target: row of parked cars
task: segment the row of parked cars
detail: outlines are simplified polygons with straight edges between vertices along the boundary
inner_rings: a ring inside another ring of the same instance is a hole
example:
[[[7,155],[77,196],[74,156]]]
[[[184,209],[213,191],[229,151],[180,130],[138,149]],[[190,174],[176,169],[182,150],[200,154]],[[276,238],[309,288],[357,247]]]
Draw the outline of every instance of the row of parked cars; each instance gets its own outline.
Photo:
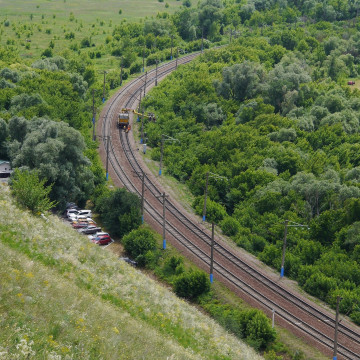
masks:
[[[91,219],[92,214],[91,210],[85,210],[79,209],[75,206],[69,206],[66,212],[66,217],[71,223],[72,227],[82,234],[87,235],[92,242],[99,245],[107,245],[113,242],[113,241],[108,233],[102,231],[102,229],[96,225],[92,218]]]

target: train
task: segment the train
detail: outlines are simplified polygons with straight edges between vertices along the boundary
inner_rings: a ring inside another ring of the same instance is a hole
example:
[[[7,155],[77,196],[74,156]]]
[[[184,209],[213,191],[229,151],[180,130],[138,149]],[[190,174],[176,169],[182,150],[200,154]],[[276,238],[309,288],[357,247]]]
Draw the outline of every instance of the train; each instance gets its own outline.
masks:
[[[117,124],[118,128],[123,129],[126,131],[128,131],[130,130],[130,126],[129,122],[130,118],[129,113],[133,110],[129,109],[121,109],[121,111],[118,116],[118,120]]]
[[[143,117],[148,119],[149,121],[156,122],[156,118],[154,113],[149,112],[148,114],[144,114],[140,113],[135,110],[126,108],[123,108],[118,115],[117,125],[119,129],[124,129],[127,133],[131,128],[129,121],[130,121],[130,112],[132,112],[140,117]]]

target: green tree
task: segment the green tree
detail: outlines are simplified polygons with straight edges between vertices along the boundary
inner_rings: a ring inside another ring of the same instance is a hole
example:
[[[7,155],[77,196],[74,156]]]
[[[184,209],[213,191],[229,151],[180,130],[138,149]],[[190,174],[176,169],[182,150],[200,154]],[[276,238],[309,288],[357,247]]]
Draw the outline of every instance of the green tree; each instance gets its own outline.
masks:
[[[261,89],[262,84],[264,80],[265,74],[264,70],[260,64],[248,61],[244,61],[243,63],[234,65],[223,70],[223,78],[221,82],[215,82],[215,86],[219,95],[220,95],[227,99],[234,99],[240,101],[254,97],[258,94]]]
[[[7,159],[7,152],[5,142],[6,141],[9,134],[8,126],[6,122],[1,117],[0,119],[0,159]]]
[[[114,191],[105,192],[96,202],[96,210],[99,212],[102,222],[112,235],[120,237],[139,227],[141,223],[140,208],[140,199],[134,194],[122,188]]]
[[[52,185],[46,186],[47,180],[46,178],[40,180],[38,172],[34,171],[15,169],[14,173],[12,175],[10,184],[13,194],[21,205],[25,206],[35,214],[44,213],[48,211],[52,208],[56,206],[56,202],[50,200],[49,195],[52,189]]]
[[[90,170],[90,162],[83,154],[85,147],[85,143],[83,138],[80,133],[63,122],[55,122],[47,119],[39,118],[35,118],[31,121],[27,121],[21,118],[15,117],[9,121],[10,138],[13,134],[16,139],[10,139],[8,149],[10,159],[13,167],[24,167],[30,170],[37,170],[41,179],[46,178],[48,182],[53,184],[50,195],[51,199],[59,202],[59,206],[63,207],[67,201],[75,201],[83,205],[94,188],[94,182],[93,175]],[[18,128],[21,135],[14,133]],[[24,128],[20,127],[24,124]]]

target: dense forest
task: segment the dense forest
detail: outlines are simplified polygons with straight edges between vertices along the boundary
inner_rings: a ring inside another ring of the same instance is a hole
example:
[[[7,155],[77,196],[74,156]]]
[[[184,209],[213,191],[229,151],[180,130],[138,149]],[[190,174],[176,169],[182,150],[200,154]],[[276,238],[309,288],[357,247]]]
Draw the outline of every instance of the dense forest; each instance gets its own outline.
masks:
[[[51,199],[64,206],[64,199],[84,203],[89,197],[98,198],[104,187],[105,178],[96,153],[96,145],[91,141],[92,93],[96,93],[96,107],[101,106],[103,61],[107,64],[105,96],[145,66],[152,66],[158,61],[168,60],[182,53],[228,44],[218,49],[208,50],[190,65],[181,67],[148,95],[143,103],[147,111],[156,112],[157,122],[145,125],[153,160],[160,159],[161,134],[165,134],[181,141],[166,145],[164,159],[167,172],[188,186],[196,198],[193,205],[198,215],[202,213],[206,172],[226,177],[223,181],[209,180],[208,221],[213,221],[240,246],[255,254],[267,264],[280,269],[285,220],[294,225],[299,224],[310,227],[289,227],[285,274],[294,279],[307,291],[334,306],[337,295],[343,296],[340,309],[360,325],[360,189],[359,124],[360,94],[357,83],[347,86],[349,79],[357,79],[360,72],[358,1],[236,1],[204,0],[196,6],[185,0],[182,7],[171,15],[165,11],[138,23],[123,20],[118,24],[97,22],[87,31],[74,14],[69,14],[69,23],[60,36],[52,34],[51,23],[57,17],[42,17],[40,26],[32,14],[26,24],[3,19],[0,30],[0,159],[10,159],[13,166],[36,170],[52,185]],[[45,44],[36,59],[25,56],[33,45],[29,40],[39,32]]]
[[[360,235],[360,206],[359,119],[360,93],[356,85],[347,85],[349,79],[357,79],[359,68],[357,5],[349,3],[309,3],[249,2],[219,8],[216,23],[220,29],[226,25],[234,26],[232,42],[229,46],[204,53],[200,59],[174,73],[146,98],[144,105],[157,114],[158,123],[145,126],[154,159],[158,160],[160,156],[161,135],[166,134],[181,141],[165,145],[164,158],[168,173],[187,185],[196,197],[193,206],[200,216],[203,211],[205,182],[208,171],[227,178],[216,181],[209,179],[209,197],[207,203],[207,220],[215,223],[240,246],[258,256],[261,260],[279,270],[281,265],[285,220],[288,220],[287,249],[284,274],[294,279],[309,293],[335,306],[337,295],[343,296],[339,309],[360,324]],[[204,27],[206,34],[211,38],[211,29]]]

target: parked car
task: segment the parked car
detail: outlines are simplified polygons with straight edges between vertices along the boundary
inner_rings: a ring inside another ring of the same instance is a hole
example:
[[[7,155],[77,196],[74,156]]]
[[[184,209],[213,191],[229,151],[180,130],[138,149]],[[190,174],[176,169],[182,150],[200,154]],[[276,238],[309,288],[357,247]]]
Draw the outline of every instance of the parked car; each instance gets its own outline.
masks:
[[[110,236],[107,232],[103,232],[99,231],[101,232],[97,232],[93,235],[89,235],[88,237],[91,241],[92,240],[97,237],[105,235]]]
[[[70,211],[69,209],[70,212],[68,216],[68,218],[71,220],[75,220],[79,218],[77,217],[82,217],[82,216],[86,217],[90,217],[91,219],[92,214],[91,210],[79,210],[73,211],[75,210]]]
[[[78,212],[78,210],[76,209],[70,208],[72,209],[67,209],[66,211],[66,215],[69,219],[70,217],[70,215],[73,214],[77,214]]]
[[[66,205],[66,209],[74,209],[78,210],[80,208],[73,202],[67,202]]]
[[[101,245],[107,245],[113,242],[109,235],[102,235],[94,237],[91,241],[96,244]]]
[[[84,228],[89,226],[89,223],[84,221],[85,222],[78,222],[72,223],[72,227],[75,229],[77,229]]]
[[[80,233],[87,234],[94,234],[101,231],[101,228],[96,226],[97,225],[89,225],[86,227],[82,228],[78,230]]]
[[[83,221],[94,222],[92,218],[88,216],[84,215],[80,215],[76,217],[72,220],[75,221]]]
[[[119,257],[119,259],[126,262],[131,265],[135,267],[137,266],[137,262],[127,257]]]

